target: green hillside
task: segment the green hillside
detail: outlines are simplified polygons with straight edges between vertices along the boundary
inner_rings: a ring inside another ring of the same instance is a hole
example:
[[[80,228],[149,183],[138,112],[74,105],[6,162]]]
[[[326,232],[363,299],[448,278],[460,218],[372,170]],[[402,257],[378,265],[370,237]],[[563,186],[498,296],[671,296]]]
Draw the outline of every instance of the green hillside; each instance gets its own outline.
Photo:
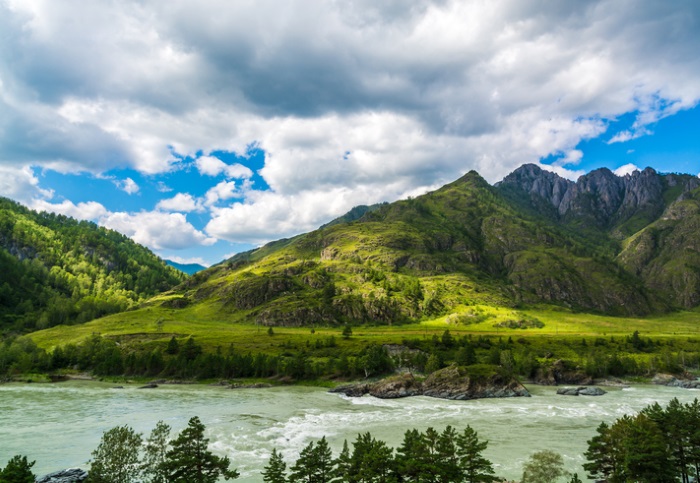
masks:
[[[414,368],[425,373],[450,363],[486,363],[507,368],[527,377],[546,378],[554,366],[592,377],[652,374],[659,370],[676,372],[698,368],[696,301],[656,289],[653,280],[685,280],[694,271],[699,189],[689,177],[675,194],[659,188],[660,201],[643,189],[629,188],[634,180],[603,174],[617,192],[600,195],[616,203],[586,203],[574,197],[593,197],[577,184],[552,178],[561,187],[581,190],[568,197],[572,211],[563,211],[546,196],[532,195],[527,183],[490,185],[473,171],[460,179],[426,195],[356,212],[313,232],[278,241],[239,255],[198,273],[171,290],[152,297],[135,310],[110,315],[82,325],[60,326],[38,331],[8,347],[3,365],[9,373],[22,373],[22,367],[94,369],[93,359],[102,361],[98,373],[207,378],[273,377],[289,380],[360,376],[370,369],[385,373],[389,366],[376,349],[383,344],[396,344],[400,351],[419,349]],[[629,238],[619,237],[623,230],[650,214],[648,199],[654,200],[657,216]],[[646,173],[658,188],[666,180],[655,173]],[[40,354],[23,366],[20,353]],[[586,211],[592,206],[601,213]]]
[[[150,251],[118,233],[84,221],[79,221],[60,215],[35,212],[5,198],[0,199],[0,332],[18,331],[22,332],[64,324],[82,323],[101,316],[133,308],[146,299],[179,284],[187,277],[183,274],[169,267]]]

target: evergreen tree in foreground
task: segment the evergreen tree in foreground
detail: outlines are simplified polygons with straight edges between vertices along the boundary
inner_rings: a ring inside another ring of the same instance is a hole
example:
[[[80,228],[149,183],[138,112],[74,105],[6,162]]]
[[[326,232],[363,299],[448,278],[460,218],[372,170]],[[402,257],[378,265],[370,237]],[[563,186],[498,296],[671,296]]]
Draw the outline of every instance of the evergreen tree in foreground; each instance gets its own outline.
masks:
[[[262,473],[264,483],[287,483],[286,470],[286,464],[283,460],[281,454],[274,448],[267,466],[264,469]]]
[[[32,472],[31,469],[35,462],[29,462],[26,456],[16,455],[9,460],[6,467],[0,471],[0,483],[35,483],[35,476]]]
[[[183,430],[171,444],[171,448],[166,455],[166,460],[162,466],[166,476],[166,480],[171,483],[215,483],[221,475],[225,480],[238,478],[239,474],[236,470],[229,470],[230,462],[228,457],[218,457],[208,450],[208,439],[204,437],[204,427],[199,418],[195,416],[189,420],[188,427]]]

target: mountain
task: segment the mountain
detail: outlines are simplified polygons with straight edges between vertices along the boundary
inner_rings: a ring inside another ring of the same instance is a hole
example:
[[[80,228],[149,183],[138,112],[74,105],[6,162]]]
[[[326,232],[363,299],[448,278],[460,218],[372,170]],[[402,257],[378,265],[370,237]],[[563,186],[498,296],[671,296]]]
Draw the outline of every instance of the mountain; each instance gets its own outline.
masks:
[[[164,260],[166,264],[186,274],[191,275],[206,269],[208,267],[198,264],[194,263],[184,264],[169,260]]]
[[[5,198],[0,198],[0,299],[0,332],[12,330],[25,331],[66,323],[81,323],[100,316],[132,308],[157,293],[170,289],[184,280],[186,276],[167,265],[150,251],[118,233],[84,221],[79,221],[60,215],[35,212]]]
[[[534,165],[525,165],[506,177],[498,186],[513,199],[527,200],[532,209],[541,209],[553,222],[586,232],[592,237],[598,237],[600,245],[607,243],[613,246],[616,264],[644,285],[648,292],[675,307],[692,308],[700,303],[700,178],[685,174],[660,174],[649,168],[620,177],[603,168],[584,175],[575,183],[565,180]]]
[[[700,264],[697,257],[700,234],[700,180],[689,175],[661,175],[650,169],[620,177],[605,169],[596,170],[573,182],[531,165],[524,165],[493,187],[473,171],[438,190],[413,199],[404,200],[349,215],[315,231],[240,254],[194,276],[172,293],[151,302],[173,308],[199,306],[223,320],[286,326],[347,323],[391,323],[447,316],[457,322],[479,321],[481,305],[516,306],[539,304],[559,305],[573,310],[614,315],[642,315],[698,306]]]

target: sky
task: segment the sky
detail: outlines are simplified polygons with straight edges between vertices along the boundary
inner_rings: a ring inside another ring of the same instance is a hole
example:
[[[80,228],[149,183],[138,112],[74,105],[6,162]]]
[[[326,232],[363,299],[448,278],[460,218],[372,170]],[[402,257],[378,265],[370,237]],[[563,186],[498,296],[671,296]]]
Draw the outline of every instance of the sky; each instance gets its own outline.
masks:
[[[592,0],[587,2],[518,0],[431,1],[225,0],[0,0],[0,194],[34,208],[89,220],[121,232],[167,259],[209,265],[266,242],[312,230],[358,205],[401,199],[431,191],[473,169],[494,183],[524,163],[535,163],[572,179],[603,166],[621,175],[649,166],[661,172],[700,173],[700,2],[693,0]]]

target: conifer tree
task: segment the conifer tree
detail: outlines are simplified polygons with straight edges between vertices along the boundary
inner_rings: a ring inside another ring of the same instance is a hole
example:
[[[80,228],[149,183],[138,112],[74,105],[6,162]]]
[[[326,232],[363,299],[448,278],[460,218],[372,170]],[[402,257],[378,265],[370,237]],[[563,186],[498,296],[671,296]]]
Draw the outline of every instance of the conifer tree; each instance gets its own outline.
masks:
[[[287,483],[286,470],[286,464],[282,458],[281,454],[277,452],[276,447],[272,453],[268,465],[264,469],[262,473],[264,483]]]
[[[187,426],[171,444],[171,449],[167,452],[166,459],[162,466],[169,483],[215,483],[221,475],[225,480],[238,478],[239,474],[236,470],[229,470],[230,462],[228,457],[218,457],[208,450],[208,439],[204,437],[204,425],[196,416],[191,418]]]
[[[0,470],[0,482],[5,483],[35,483],[35,476],[30,469],[35,465],[35,461],[29,462],[26,456],[16,455],[8,461],[8,462],[5,468]]]
[[[459,460],[459,466],[462,472],[465,483],[489,483],[496,480],[492,463],[481,455],[488,445],[487,441],[479,441],[477,432],[468,425],[462,433],[458,434],[456,439],[457,449],[457,453]]]
[[[352,464],[347,440],[344,440],[343,447],[338,457],[334,461],[333,479],[331,481],[334,483],[339,483],[349,481]]]
[[[290,480],[295,482],[310,483],[329,483],[333,476],[333,464],[332,453],[324,436],[316,445],[312,442],[301,451],[299,458],[291,468]]]

